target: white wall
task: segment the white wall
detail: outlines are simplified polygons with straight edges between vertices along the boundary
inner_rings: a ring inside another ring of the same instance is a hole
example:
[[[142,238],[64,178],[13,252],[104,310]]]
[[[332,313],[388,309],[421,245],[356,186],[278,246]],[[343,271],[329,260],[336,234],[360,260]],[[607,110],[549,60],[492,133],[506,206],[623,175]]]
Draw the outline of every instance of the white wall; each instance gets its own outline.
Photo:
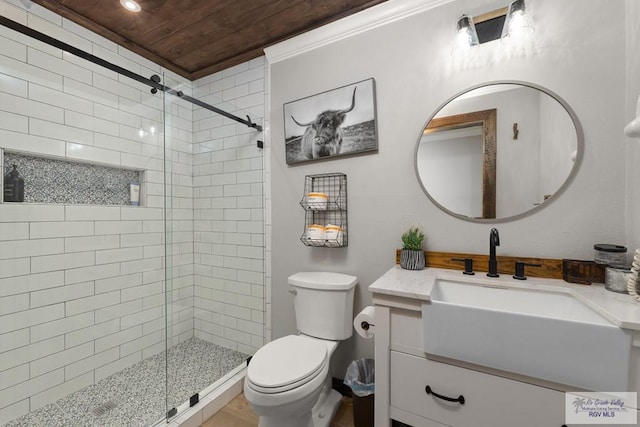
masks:
[[[532,81],[556,93],[572,106],[585,131],[585,155],[575,180],[560,198],[527,218],[497,224],[501,237],[500,255],[592,259],[594,242],[626,243],[625,222],[624,158],[626,143],[620,132],[625,122],[625,6],[624,2],[566,0],[539,0],[529,5],[536,25],[535,42],[526,52],[509,49],[497,41],[475,48],[472,57],[456,59],[449,55],[456,17],[464,13],[479,14],[505,5],[494,2],[465,0],[454,2],[271,64],[271,136],[275,146],[271,154],[273,226],[273,337],[295,332],[293,311],[286,285],[286,277],[294,272],[314,269],[345,272],[360,277],[355,304],[356,311],[372,301],[366,287],[393,265],[400,235],[411,223],[423,224],[427,237],[426,250],[487,253],[490,224],[469,223],[446,215],[426,198],[418,185],[413,168],[414,147],[428,118],[445,100],[467,88],[487,81],[504,80]],[[287,167],[283,147],[277,148],[284,141],[282,109],[284,103],[370,77],[376,79],[379,144],[379,153]],[[303,213],[299,206],[305,174],[340,171],[347,174],[349,193],[349,248],[333,249],[303,247],[298,239],[303,227]],[[373,342],[354,337],[339,347],[334,375],[343,376],[347,363],[357,357],[372,356]]]
[[[145,86],[1,26],[0,31],[0,147],[23,152],[144,171],[144,198],[141,207],[60,205],[48,204],[0,204],[0,424],[44,405],[165,349],[163,137],[163,94],[152,95]],[[172,264],[171,319],[171,341],[180,341],[193,335],[193,262],[192,157],[191,153],[192,105],[175,99],[168,106],[170,125],[167,143],[171,146],[172,172],[167,178],[172,182],[171,241]],[[147,77],[162,71],[160,67],[34,4],[27,10],[22,2],[1,0],[0,14]],[[189,83],[173,75],[168,83],[190,94]]]

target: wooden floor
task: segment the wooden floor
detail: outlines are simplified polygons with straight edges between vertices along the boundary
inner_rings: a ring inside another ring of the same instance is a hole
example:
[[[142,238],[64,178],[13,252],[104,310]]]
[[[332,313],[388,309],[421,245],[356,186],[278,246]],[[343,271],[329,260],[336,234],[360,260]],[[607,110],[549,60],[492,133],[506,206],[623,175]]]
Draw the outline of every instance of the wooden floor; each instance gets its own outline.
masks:
[[[256,427],[258,424],[258,419],[251,409],[244,395],[240,394],[233,400],[212,417],[203,423],[202,427]],[[353,407],[351,398],[343,397],[341,405],[331,424],[331,427],[353,427]]]

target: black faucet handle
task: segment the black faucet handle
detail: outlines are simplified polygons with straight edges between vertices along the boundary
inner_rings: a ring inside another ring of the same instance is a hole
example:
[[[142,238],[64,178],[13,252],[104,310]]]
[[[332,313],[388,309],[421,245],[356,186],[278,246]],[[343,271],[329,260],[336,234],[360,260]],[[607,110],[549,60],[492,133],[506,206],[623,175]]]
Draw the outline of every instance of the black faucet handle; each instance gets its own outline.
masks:
[[[537,267],[541,267],[542,265],[540,264],[528,263],[520,261],[516,261],[515,264],[515,273],[512,277],[515,279],[520,280],[526,280],[527,278],[524,273],[525,269],[525,266]]]
[[[497,228],[492,228],[490,232],[490,236],[492,243],[496,246],[500,246],[500,241],[499,232]]]
[[[460,262],[464,262],[464,269],[463,274],[468,275],[474,275],[473,268],[473,259],[471,258],[453,258],[450,260]]]

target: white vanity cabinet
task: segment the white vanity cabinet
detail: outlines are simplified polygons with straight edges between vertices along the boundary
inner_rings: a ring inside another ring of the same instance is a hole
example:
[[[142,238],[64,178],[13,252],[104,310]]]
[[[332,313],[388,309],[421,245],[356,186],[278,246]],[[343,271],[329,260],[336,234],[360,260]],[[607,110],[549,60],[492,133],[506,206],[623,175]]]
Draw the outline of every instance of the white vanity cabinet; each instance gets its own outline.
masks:
[[[387,284],[376,288],[376,282],[369,288],[373,295],[376,331],[375,341],[376,379],[375,410],[375,427],[390,427],[393,420],[415,427],[514,427],[560,427],[565,425],[565,391],[572,391],[568,387],[453,360],[425,355],[423,347],[423,322],[421,308],[427,297],[411,291],[393,292]],[[640,334],[634,330],[634,344],[632,352],[632,366],[639,363]],[[631,390],[638,390],[639,368],[634,368],[629,384]],[[465,404],[456,401],[448,401],[442,398],[458,399],[462,395]],[[431,395],[426,392],[426,386],[430,387]]]
[[[562,427],[564,420],[564,394],[557,391],[428,359],[421,348],[422,336],[422,325],[419,301],[393,299],[400,307],[376,305],[376,427],[387,427],[393,419],[415,427],[437,427],[442,426],[465,427],[511,427],[515,425],[522,427]],[[387,323],[389,334],[388,346],[382,347],[381,327]],[[464,396],[464,404],[450,402],[434,396],[433,392],[454,399]],[[425,390],[428,385],[433,393],[428,395]],[[379,304],[381,298],[375,298]]]
[[[564,397],[563,393],[548,389],[422,358],[392,350],[390,358],[390,405],[394,408],[440,422],[446,425],[475,427],[480,426],[504,427],[516,425],[520,427],[562,426],[564,418]],[[464,404],[457,402],[448,402],[432,394],[437,393],[446,398],[464,399]],[[430,387],[431,395],[425,392],[425,387]]]

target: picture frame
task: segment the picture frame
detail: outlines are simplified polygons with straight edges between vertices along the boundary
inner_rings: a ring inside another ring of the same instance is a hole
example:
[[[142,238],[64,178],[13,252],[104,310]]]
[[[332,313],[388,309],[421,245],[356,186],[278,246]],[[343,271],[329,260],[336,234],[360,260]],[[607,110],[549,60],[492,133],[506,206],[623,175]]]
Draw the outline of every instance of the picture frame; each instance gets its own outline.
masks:
[[[364,80],[286,103],[283,105],[284,114],[285,146],[286,163],[290,165],[299,163],[330,159],[338,157],[378,151],[375,93],[375,82],[373,78]]]

